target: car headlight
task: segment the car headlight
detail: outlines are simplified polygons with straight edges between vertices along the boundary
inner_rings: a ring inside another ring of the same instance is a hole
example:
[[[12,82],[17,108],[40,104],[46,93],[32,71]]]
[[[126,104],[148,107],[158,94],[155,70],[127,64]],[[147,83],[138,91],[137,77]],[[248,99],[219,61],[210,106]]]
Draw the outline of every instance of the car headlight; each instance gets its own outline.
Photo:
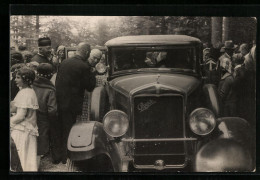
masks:
[[[216,125],[216,119],[214,114],[209,109],[203,108],[200,108],[196,109],[190,114],[189,119],[189,124],[191,129],[195,134],[200,135],[206,135],[212,132],[214,129]]]
[[[96,64],[95,69],[96,69],[98,73],[102,74],[105,73],[107,68],[105,64],[99,62],[99,63]]]
[[[127,114],[122,111],[118,110],[111,110],[104,116],[103,121],[104,126],[103,127],[106,133],[111,136],[114,137],[119,137],[124,135],[127,131],[129,126],[129,122],[128,119]]]

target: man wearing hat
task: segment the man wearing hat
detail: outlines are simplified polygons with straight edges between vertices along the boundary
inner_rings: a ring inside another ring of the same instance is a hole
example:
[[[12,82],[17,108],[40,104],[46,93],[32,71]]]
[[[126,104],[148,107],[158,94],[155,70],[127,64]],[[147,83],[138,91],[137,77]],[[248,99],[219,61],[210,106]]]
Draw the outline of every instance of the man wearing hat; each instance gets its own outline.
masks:
[[[91,91],[95,88],[96,82],[95,74],[91,72],[91,69],[87,61],[89,57],[90,53],[90,45],[84,42],[83,42],[78,45],[76,52],[76,55],[68,59],[63,60],[59,67],[59,71],[57,72],[56,83],[55,82],[57,102],[58,106],[59,122],[61,129],[61,136],[62,134],[61,141],[62,145],[61,146],[61,160],[65,165],[67,158],[67,142],[70,130],[75,122],[78,115],[82,115],[82,109],[84,94],[84,90]]]
[[[52,84],[50,80],[53,74],[53,72],[52,65],[48,63],[41,63],[37,68],[36,73],[37,77],[34,82],[33,84],[33,88],[36,94],[39,106],[39,108],[37,111],[37,124],[39,133],[37,147],[38,160],[40,160],[40,156],[42,156],[46,155],[49,151],[50,138],[49,135],[51,132],[51,140],[55,140],[52,144],[53,146],[52,151],[53,149],[52,154],[53,160],[56,160],[57,155],[56,151],[55,151],[59,142],[57,139],[59,134],[52,132],[55,132],[57,128],[60,128],[54,123],[57,123],[57,112],[56,91],[54,85]]]
[[[218,73],[217,73],[218,75],[217,76],[218,82],[221,78],[221,69],[220,65],[223,64],[222,60],[226,58],[229,59],[232,63],[232,58],[235,48],[234,44],[232,40],[228,40],[227,42],[226,40],[223,48],[224,50],[224,54],[221,56],[219,58],[217,62],[217,64],[216,68]]]
[[[52,65],[52,63],[48,58],[50,57],[51,53],[51,41],[49,37],[43,37],[38,39],[38,53],[33,57],[31,61],[35,61],[39,63],[39,64],[44,63],[48,63]]]
[[[219,63],[221,64],[224,58],[227,58],[231,60],[232,63],[232,58],[235,48],[234,44],[232,40],[227,40],[229,41],[225,41],[225,44],[223,48],[224,48],[225,52],[219,59]]]

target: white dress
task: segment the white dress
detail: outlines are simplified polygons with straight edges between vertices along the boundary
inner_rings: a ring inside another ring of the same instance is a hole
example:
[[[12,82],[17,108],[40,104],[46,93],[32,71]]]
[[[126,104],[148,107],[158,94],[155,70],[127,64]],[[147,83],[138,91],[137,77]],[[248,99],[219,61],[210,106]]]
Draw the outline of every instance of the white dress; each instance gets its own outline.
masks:
[[[27,112],[24,121],[21,122],[17,124],[13,127],[11,129],[11,136],[15,142],[18,153],[23,171],[37,171],[37,143],[38,129],[36,123],[37,119],[36,114],[36,109],[38,109],[39,108],[36,95],[33,89],[31,88],[24,88],[26,89],[21,89],[16,96],[14,100],[14,105],[18,108],[27,108]]]

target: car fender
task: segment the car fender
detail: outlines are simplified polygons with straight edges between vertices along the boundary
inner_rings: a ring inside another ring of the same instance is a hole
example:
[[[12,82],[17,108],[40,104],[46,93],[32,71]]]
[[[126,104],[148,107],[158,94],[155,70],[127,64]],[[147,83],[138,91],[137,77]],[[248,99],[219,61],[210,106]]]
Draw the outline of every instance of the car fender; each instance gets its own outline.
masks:
[[[100,154],[107,154],[109,157],[109,151],[108,153],[109,147],[108,139],[103,129],[103,124],[96,121],[91,121],[87,122],[79,122],[74,125],[71,129],[68,139],[67,145],[69,158],[72,160],[80,160],[89,159]]]
[[[212,110],[216,117],[220,117],[219,116],[221,112],[220,111],[220,104],[219,104],[220,102],[218,98],[216,86],[213,84],[205,84],[203,87],[203,91],[206,98],[205,97],[206,101],[206,103],[205,101],[207,107],[211,110]]]
[[[248,171],[252,171],[254,167],[253,164],[252,158],[246,148],[236,141],[232,139],[220,138],[212,141],[211,141],[203,146],[198,152],[195,157],[194,170],[197,172],[224,172],[229,171],[227,172]]]
[[[250,124],[244,119],[243,118],[235,117],[222,117],[224,118],[219,118],[217,119],[218,125],[218,129],[220,133],[219,138],[233,139],[234,140],[238,142],[243,146],[248,148],[250,150],[253,144],[253,136]]]

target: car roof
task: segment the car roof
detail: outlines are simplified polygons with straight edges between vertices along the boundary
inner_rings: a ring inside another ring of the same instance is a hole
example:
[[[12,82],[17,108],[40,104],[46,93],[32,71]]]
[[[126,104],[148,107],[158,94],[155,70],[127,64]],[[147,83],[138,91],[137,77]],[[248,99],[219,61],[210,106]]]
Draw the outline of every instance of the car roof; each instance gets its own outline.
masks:
[[[135,45],[133,46],[140,45],[138,46],[143,45],[187,45],[201,42],[198,38],[190,37],[192,36],[182,35],[140,35],[136,36],[124,36],[115,38],[110,40],[105,43],[106,46],[128,46]]]

